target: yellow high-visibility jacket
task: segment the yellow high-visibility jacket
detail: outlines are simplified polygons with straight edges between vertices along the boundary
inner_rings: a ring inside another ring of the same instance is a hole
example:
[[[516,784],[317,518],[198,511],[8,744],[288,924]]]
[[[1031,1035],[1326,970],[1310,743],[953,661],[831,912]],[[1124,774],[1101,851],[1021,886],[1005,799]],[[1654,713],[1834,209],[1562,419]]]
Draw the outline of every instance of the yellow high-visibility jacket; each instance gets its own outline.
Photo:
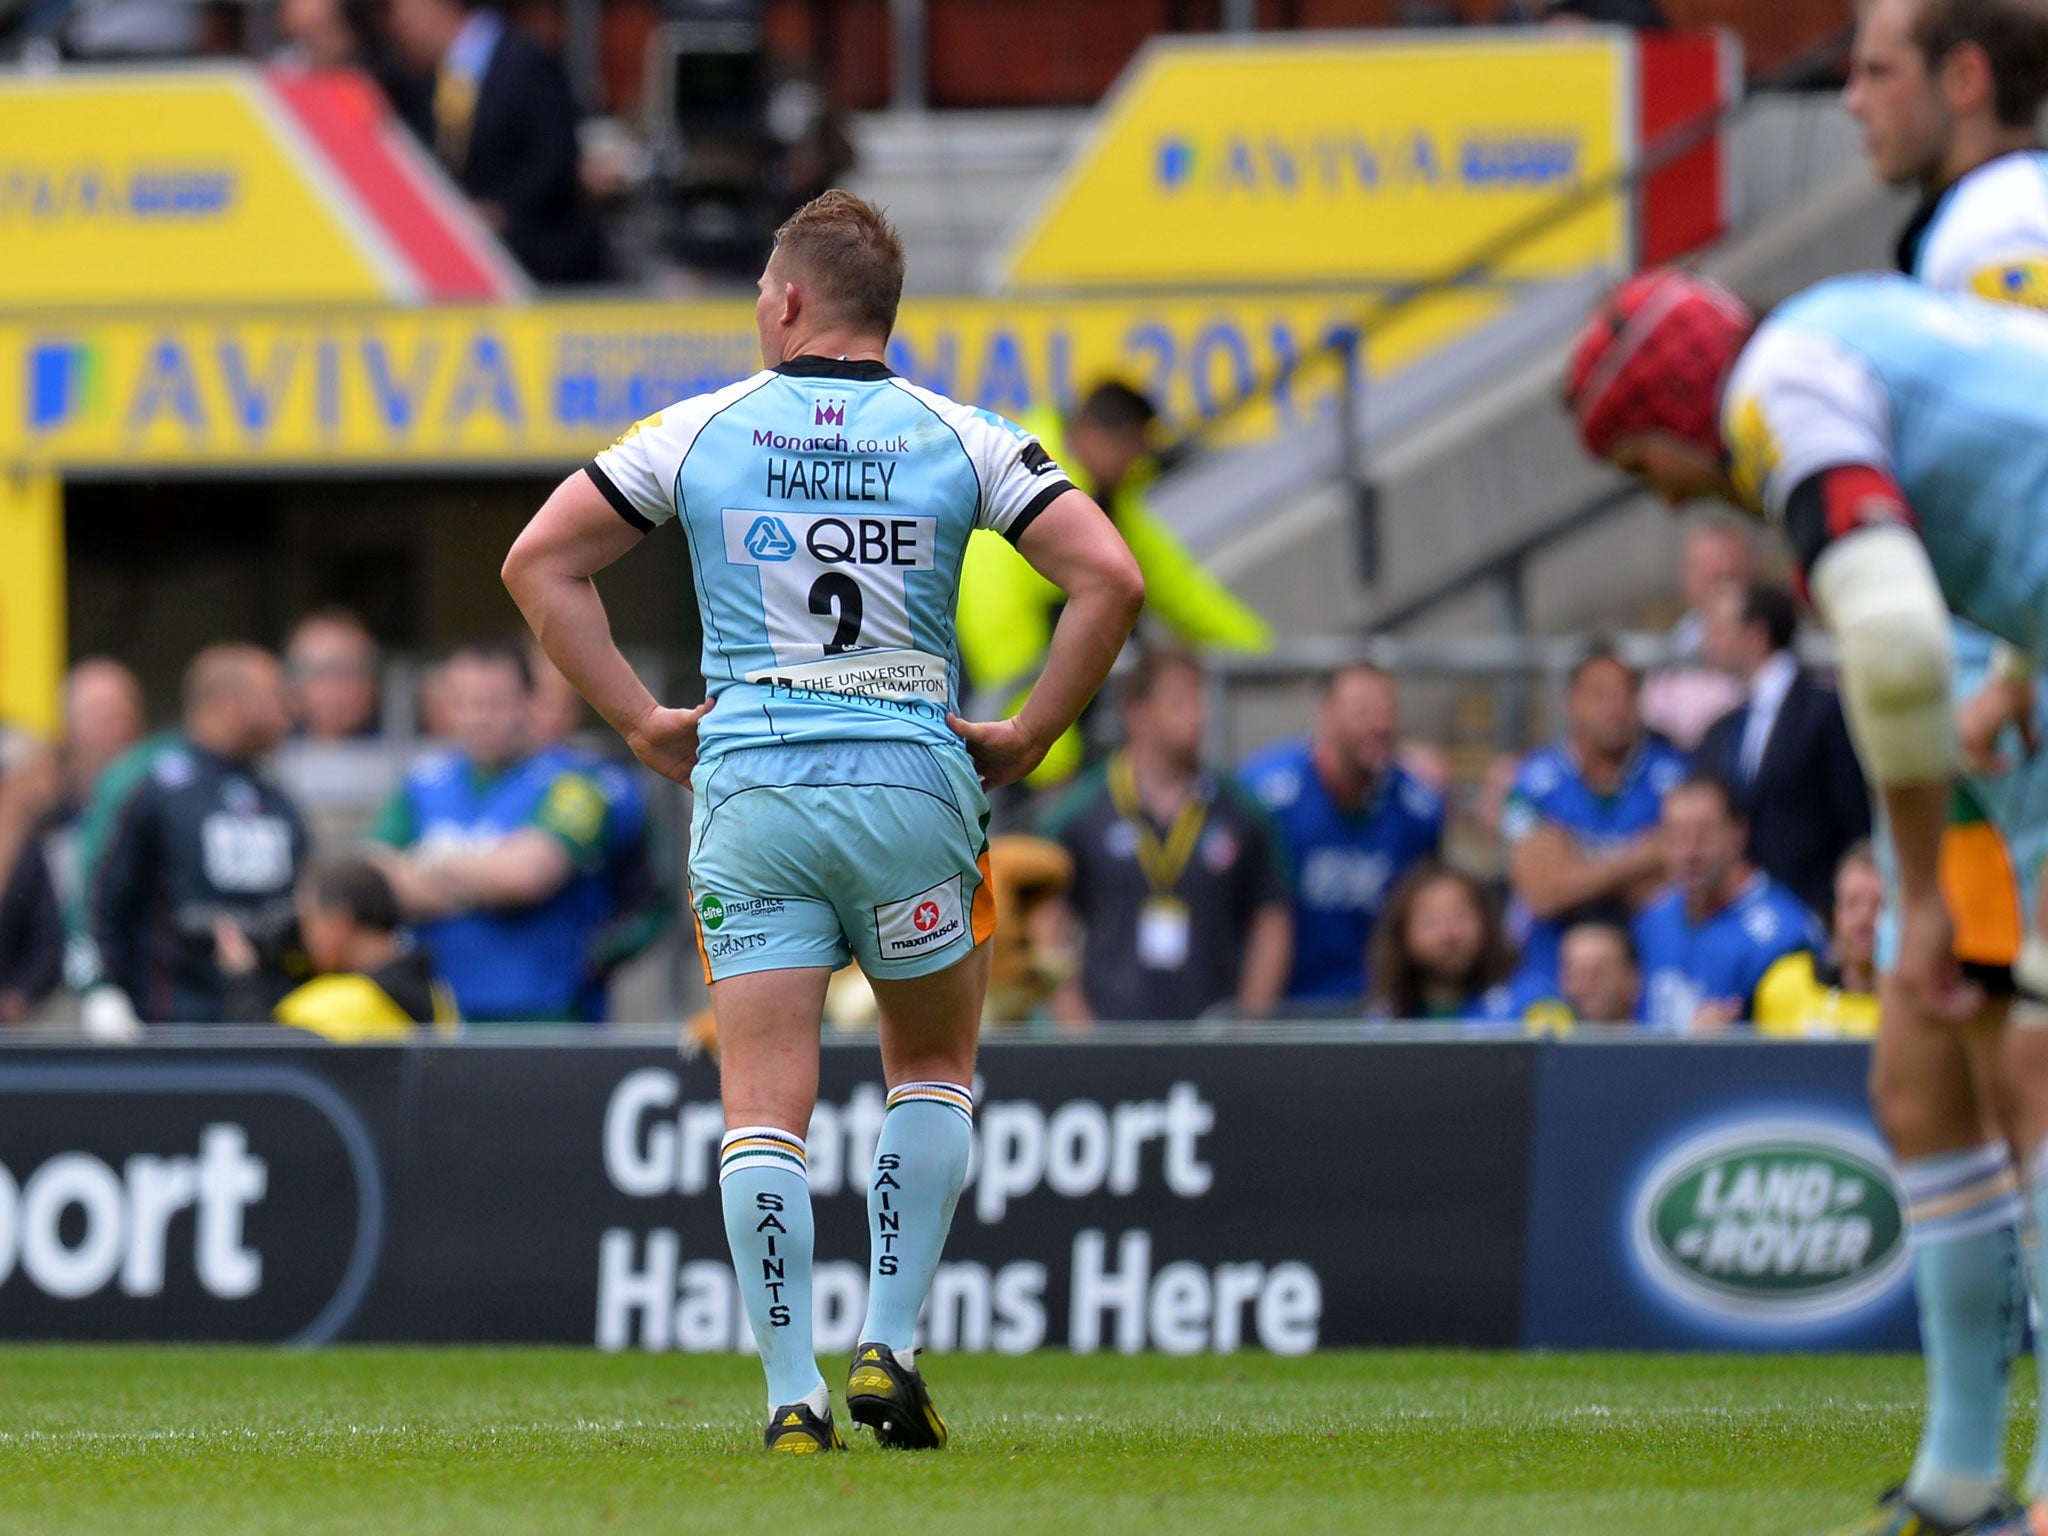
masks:
[[[1012,711],[1022,704],[1044,663],[1062,594],[1001,535],[980,530],[970,537],[963,559],[957,630],[971,686],[998,692]],[[1211,574],[1149,506],[1147,492],[1157,476],[1157,467],[1149,459],[1132,468],[1104,508],[1132,551],[1146,583],[1146,610],[1192,649],[1256,653],[1270,649],[1273,639],[1265,621]],[[1038,788],[1065,780],[1080,766],[1081,743],[1078,731],[1068,731],[1028,781]],[[1029,415],[1021,424],[1038,438],[1052,459],[1071,470],[1061,421],[1051,412]]]
[[[1825,1036],[1874,1037],[1878,1027],[1879,1002],[1875,995],[1844,990],[1838,970],[1803,950],[1775,961],[1758,985],[1754,999],[1755,1025],[1761,1034],[1783,1037]]]
[[[423,952],[409,950],[376,971],[368,973],[337,972],[317,976],[285,996],[275,1006],[273,1017],[280,1024],[304,1029],[341,1044],[394,1041],[412,1036],[417,1026],[431,1026],[438,1034],[453,1034],[462,1020],[452,992],[433,970]]]

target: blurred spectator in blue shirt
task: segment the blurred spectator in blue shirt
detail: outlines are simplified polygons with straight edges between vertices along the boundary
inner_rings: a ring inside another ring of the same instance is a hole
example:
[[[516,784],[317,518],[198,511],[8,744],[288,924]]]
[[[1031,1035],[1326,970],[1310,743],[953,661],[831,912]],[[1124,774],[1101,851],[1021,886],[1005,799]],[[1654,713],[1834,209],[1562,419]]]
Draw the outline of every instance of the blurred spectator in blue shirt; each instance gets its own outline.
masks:
[[[1627,926],[1600,918],[1575,923],[1561,936],[1559,969],[1555,986],[1543,985],[1538,977],[1520,976],[1488,997],[1488,1017],[1516,1023],[1531,1032],[1564,1031],[1578,1024],[1631,1025],[1641,1020],[1641,973],[1634,940]]]
[[[647,791],[648,772],[630,758],[620,761],[579,738],[587,717],[583,698],[535,642],[526,646],[533,683],[530,735],[535,747],[557,747],[599,787],[607,806],[603,868],[613,901],[611,919],[593,936],[590,959],[594,975],[602,982],[646,951],[666,932],[675,915],[678,880],[674,859],[665,856],[673,846],[673,829],[654,819]]]
[[[1500,819],[1511,888],[1528,922],[1517,986],[1531,993],[1556,994],[1561,934],[1574,923],[1590,919],[1625,922],[1659,892],[1667,876],[1658,820],[1662,798],[1686,776],[1685,759],[1643,729],[1639,713],[1640,678],[1610,648],[1596,646],[1571,673],[1566,701],[1567,739],[1531,754],[1521,768]]]
[[[1654,1028],[1672,1033],[1712,1033],[1753,1017],[1754,992],[1773,964],[1783,956],[1803,950],[1821,951],[1826,943],[1817,921],[1796,896],[1749,863],[1744,854],[1747,828],[1728,784],[1708,775],[1696,775],[1673,790],[1663,801],[1662,825],[1673,888],[1639,915],[1633,931],[1646,980],[1645,1021]]]
[[[1358,1001],[1368,990],[1367,948],[1389,892],[1409,869],[1437,852],[1444,828],[1443,799],[1394,760],[1400,728],[1394,679],[1379,668],[1361,665],[1340,670],[1328,681],[1310,739],[1274,745],[1244,763],[1240,776],[1278,825],[1291,864],[1296,946],[1287,1002]]]
[[[524,650],[515,644],[466,646],[445,665],[446,704],[455,748],[431,754],[412,769],[374,834],[392,850],[379,863],[425,948],[453,989],[464,1016],[482,1022],[596,1021],[603,1015],[603,995],[590,964],[592,941],[615,911],[604,865],[614,818],[606,793],[575,754],[558,746],[536,750],[531,740],[532,684]]]
[[[1627,927],[1609,922],[1591,921],[1577,924],[1565,933],[1561,944],[1560,999],[1573,1022],[1592,1024],[1633,1024],[1641,1018],[1641,966],[1633,938]]]
[[[1476,1021],[1500,1017],[1502,987],[1512,967],[1512,954],[1495,910],[1477,880],[1432,861],[1414,868],[1393,887],[1373,939],[1371,968],[1375,986],[1367,1015],[1384,1021]]]

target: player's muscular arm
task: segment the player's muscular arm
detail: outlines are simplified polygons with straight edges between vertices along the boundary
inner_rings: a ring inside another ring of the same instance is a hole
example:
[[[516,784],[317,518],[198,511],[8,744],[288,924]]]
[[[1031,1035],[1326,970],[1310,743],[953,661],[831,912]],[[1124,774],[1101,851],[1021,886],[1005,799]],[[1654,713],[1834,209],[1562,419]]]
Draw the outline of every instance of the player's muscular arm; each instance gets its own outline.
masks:
[[[564,480],[516,540],[501,571],[507,587],[549,658],[646,764],[665,776],[685,783],[696,759],[697,725],[711,703],[685,710],[662,708],[617,648],[593,576],[637,545],[643,534],[623,520],[583,471]]]
[[[1564,828],[1545,824],[1517,843],[1508,862],[1513,888],[1536,917],[1549,921],[1590,903],[1630,895],[1633,889],[1660,881],[1664,867],[1661,843],[1654,833],[1644,834],[1614,849],[1594,854],[1580,849]]]
[[[1044,756],[1046,751],[1076,720],[1102,684],[1135,623],[1144,599],[1144,584],[1134,558],[1100,507],[1081,490],[1067,490],[1028,525],[1016,545],[1031,566],[1066,593],[1067,600],[1053,634],[1043,672],[1021,712],[1010,720],[986,723],[950,722],[966,742],[986,786],[995,787],[1021,780]]]

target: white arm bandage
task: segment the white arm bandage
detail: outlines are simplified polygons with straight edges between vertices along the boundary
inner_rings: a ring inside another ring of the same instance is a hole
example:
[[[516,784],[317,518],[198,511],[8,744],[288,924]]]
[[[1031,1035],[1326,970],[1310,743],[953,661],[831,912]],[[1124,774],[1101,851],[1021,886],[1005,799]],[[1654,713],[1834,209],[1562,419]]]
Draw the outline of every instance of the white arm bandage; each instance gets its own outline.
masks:
[[[1844,710],[1869,776],[1880,786],[1943,782],[1952,774],[1955,755],[1954,728],[1949,698],[1952,658],[1948,610],[1924,548],[1915,533],[1897,523],[1874,523],[1847,533],[1824,549],[1813,566],[1809,584],[1816,608],[1837,640]]]

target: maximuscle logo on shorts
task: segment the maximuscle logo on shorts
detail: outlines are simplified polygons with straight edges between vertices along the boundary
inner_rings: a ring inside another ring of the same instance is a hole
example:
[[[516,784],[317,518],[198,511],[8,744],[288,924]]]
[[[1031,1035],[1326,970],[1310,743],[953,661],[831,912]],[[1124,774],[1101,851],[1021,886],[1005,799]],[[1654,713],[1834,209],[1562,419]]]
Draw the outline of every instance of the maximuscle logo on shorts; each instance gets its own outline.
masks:
[[[1881,1149],[1863,1137],[1812,1122],[1753,1120],[1689,1139],[1654,1164],[1637,1188],[1630,1225],[1632,1247],[1643,1271],[1669,1298],[1724,1318],[1753,1323],[1803,1324],[1844,1317],[1886,1296],[1905,1276],[1909,1258],[1902,1201]]]
[[[957,875],[913,897],[875,907],[879,955],[884,959],[906,959],[945,947],[966,932],[961,876]]]

